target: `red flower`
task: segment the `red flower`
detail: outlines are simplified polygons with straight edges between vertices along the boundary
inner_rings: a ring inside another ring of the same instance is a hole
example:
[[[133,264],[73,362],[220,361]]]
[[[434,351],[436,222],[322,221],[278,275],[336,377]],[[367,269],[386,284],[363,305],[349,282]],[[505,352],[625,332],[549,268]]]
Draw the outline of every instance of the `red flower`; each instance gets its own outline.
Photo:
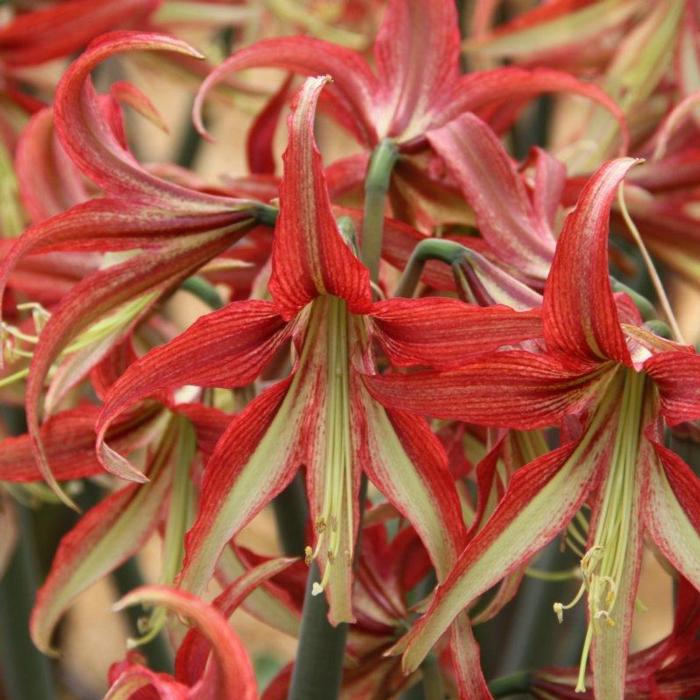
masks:
[[[590,180],[561,233],[544,297],[543,317],[546,352],[499,351],[452,372],[365,378],[366,385],[381,403],[425,414],[494,426],[529,429],[568,422],[567,433],[576,437],[516,472],[493,517],[467,546],[427,613],[396,648],[405,650],[404,669],[413,670],[457,614],[474,599],[527,560],[562,529],[585,502],[590,507],[589,548],[581,563],[590,614],[589,630],[583,653],[579,688],[584,684],[587,657],[591,648],[596,697],[622,698],[628,645],[644,532],[648,534],[672,563],[696,588],[700,587],[700,483],[686,464],[661,444],[662,418],[671,425],[700,417],[700,358],[690,348],[666,341],[640,326],[636,309],[623,297],[617,306],[609,283],[607,243],[609,210],[617,187],[634,160],[622,159],[605,164]]]
[[[320,156],[312,139],[316,102],[327,78],[308,79],[298,97],[289,122],[289,143],[285,156],[285,172],[280,191],[280,213],[274,238],[270,284],[273,301],[240,301],[202,318],[175,340],[147,354],[123,375],[110,392],[99,424],[98,447],[104,458],[109,448],[103,442],[108,425],[129,405],[159,390],[188,383],[204,386],[243,386],[252,382],[277,351],[291,339],[296,354],[291,376],[266,390],[232,421],[207,465],[197,520],[187,537],[185,562],[179,581],[184,588],[198,593],[207,585],[223,547],[259,510],[287,485],[302,464],[306,466],[310,506],[316,541],[308,556],[318,560],[323,575],[316,590],[327,590],[332,623],[354,619],[351,598],[353,549],[358,527],[358,489],[363,471],[411,522],[424,541],[441,579],[462,547],[464,534],[459,505],[440,444],[424,422],[399,409],[387,411],[365,390],[361,374],[373,371],[370,338],[376,338],[393,364],[455,366],[474,353],[501,346],[505,337],[530,338],[541,334],[539,312],[516,313],[502,306],[483,310],[447,298],[372,302],[368,272],[336,225],[327,195]]]

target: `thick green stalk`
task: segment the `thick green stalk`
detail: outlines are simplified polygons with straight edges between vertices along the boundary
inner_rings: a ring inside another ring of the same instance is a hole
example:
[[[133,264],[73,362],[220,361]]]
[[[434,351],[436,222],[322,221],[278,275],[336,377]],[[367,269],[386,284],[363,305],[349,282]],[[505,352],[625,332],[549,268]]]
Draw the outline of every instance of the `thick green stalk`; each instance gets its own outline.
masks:
[[[302,475],[298,474],[290,484],[273,500],[273,506],[280,543],[284,554],[288,556],[303,556],[306,543],[305,525],[308,511]]]
[[[347,624],[343,623],[334,628],[327,620],[328,606],[325,595],[312,595],[312,586],[321,576],[315,561],[310,568],[306,589],[296,662],[293,673],[287,700],[334,700],[338,697],[342,681],[344,657],[347,633]]]
[[[376,283],[378,279],[382,245],[385,200],[389,187],[392,172],[398,156],[397,148],[394,142],[388,139],[383,139],[376,147],[371,157],[365,181],[365,188],[364,213],[361,248],[362,260],[369,270],[371,280]]]
[[[31,699],[52,700],[55,696],[54,679],[50,660],[35,648],[29,636],[29,618],[38,584],[38,562],[33,525],[30,514],[24,506],[16,505],[19,523],[19,538],[12,560],[0,584],[0,664],[2,668],[2,682],[7,700],[27,700]]]

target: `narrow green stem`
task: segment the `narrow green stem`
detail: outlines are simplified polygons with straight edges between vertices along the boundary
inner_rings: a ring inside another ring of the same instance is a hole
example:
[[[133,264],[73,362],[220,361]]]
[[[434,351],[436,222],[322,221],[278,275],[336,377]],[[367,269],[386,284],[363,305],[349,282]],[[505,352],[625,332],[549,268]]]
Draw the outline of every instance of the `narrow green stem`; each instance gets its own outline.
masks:
[[[419,283],[426,262],[430,260],[437,260],[452,266],[462,258],[466,249],[459,243],[445,239],[435,238],[430,238],[422,241],[416,245],[405,268],[396,290],[395,297],[412,297]]]
[[[203,277],[197,275],[185,279],[180,287],[199,299],[212,309],[220,309],[223,305],[223,301],[216,288]]]
[[[7,700],[26,700],[32,698],[51,700],[55,698],[53,673],[50,660],[35,648],[29,636],[29,618],[38,584],[38,564],[33,526],[30,515],[26,508],[16,505],[19,524],[19,538],[12,560],[0,583],[0,664],[2,668],[2,682]]]
[[[613,292],[624,292],[630,297],[640,313],[644,321],[649,321],[657,318],[657,313],[653,304],[646,298],[633,289],[611,276],[610,281]]]
[[[279,213],[279,209],[269,205],[261,204],[255,207],[254,215],[257,222],[270,227],[274,227],[276,223]]]
[[[502,698],[521,693],[526,693],[530,690],[532,679],[531,673],[526,671],[521,671],[495,679],[489,683],[489,690],[495,698]]]
[[[383,139],[376,147],[371,157],[365,181],[364,217],[363,223],[361,249],[363,261],[370,271],[370,278],[375,284],[378,280],[379,268],[382,246],[384,211],[386,195],[388,191],[392,172],[398,156],[398,151],[394,142],[388,139]]]

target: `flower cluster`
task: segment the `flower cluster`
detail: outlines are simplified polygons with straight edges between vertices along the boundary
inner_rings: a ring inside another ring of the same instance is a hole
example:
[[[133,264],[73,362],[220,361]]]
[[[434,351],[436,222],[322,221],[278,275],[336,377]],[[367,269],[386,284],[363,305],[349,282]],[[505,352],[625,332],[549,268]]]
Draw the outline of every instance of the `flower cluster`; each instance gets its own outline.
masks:
[[[700,689],[700,481],[672,446],[683,442],[693,450],[700,416],[700,356],[683,338],[664,287],[679,280],[700,287],[700,6],[695,0],[523,2],[513,17],[490,0],[176,1],[67,0],[0,8],[0,189],[0,401],[23,409],[27,428],[0,441],[3,569],[23,537],[21,512],[53,502],[82,511],[57,546],[27,623],[37,649],[53,654],[58,623],[83,591],[138,555],[148,541],[161,543],[160,579],[127,592],[118,607],[149,606],[132,647],[165,637],[176,655],[172,673],[156,672],[137,648],[111,668],[107,698],[377,699],[404,697],[486,699],[524,690],[539,698],[591,697],[600,700],[689,697]],[[550,618],[582,631],[573,660],[494,679],[480,627],[516,631],[525,646],[534,630],[505,614],[530,576],[558,577],[532,561],[557,538],[573,565],[565,576],[577,586],[543,587]],[[167,131],[166,120],[137,81],[188,89],[194,106],[178,162],[145,163],[130,133],[134,113]],[[676,617],[670,635],[647,650],[630,651],[644,554],[651,551],[678,582]],[[297,655],[260,693],[246,646],[227,621],[241,605],[264,625],[299,639]],[[241,120],[248,171],[211,181],[193,166],[192,148],[231,146],[204,126],[216,110],[253,113]],[[267,507],[273,505],[282,552],[261,554],[242,545],[239,535]],[[191,325],[177,322],[188,293],[201,301]]]

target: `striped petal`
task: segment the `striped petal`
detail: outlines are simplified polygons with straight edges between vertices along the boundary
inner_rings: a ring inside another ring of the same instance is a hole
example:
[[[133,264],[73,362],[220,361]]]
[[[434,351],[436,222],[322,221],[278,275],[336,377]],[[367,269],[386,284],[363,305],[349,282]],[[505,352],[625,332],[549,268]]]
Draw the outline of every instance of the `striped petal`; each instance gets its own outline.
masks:
[[[371,300],[368,270],[357,258],[338,230],[332,210],[323,172],[321,157],[316,145],[313,132],[317,102],[321,91],[329,78],[307,79],[297,96],[289,120],[289,140],[284,156],[284,173],[280,187],[280,212],[275,232],[269,288],[275,302],[284,318],[290,318],[317,295],[335,295],[346,300],[351,311],[362,313],[370,308]]]
[[[456,180],[465,199],[474,210],[480,232],[495,254],[505,263],[537,281],[546,279],[554,252],[554,239],[547,220],[537,215],[530,200],[522,178],[497,137],[490,127],[473,114],[464,114],[442,128],[429,133],[428,138],[432,146],[442,158]]]
[[[611,359],[631,366],[631,359],[626,346],[609,280],[608,257],[608,241],[610,209],[619,186],[626,174],[637,161],[627,158],[611,161],[601,166],[588,182],[580,195],[575,209],[568,215],[558,241],[555,256],[545,290],[543,309],[545,337],[548,349],[583,359],[593,360]]]
[[[476,355],[492,351],[504,345],[514,345],[524,340],[541,338],[543,332],[540,311],[518,312],[504,306],[478,307],[453,299],[442,297],[427,297],[418,299],[406,299],[396,298],[374,304],[370,315],[377,338],[393,363],[398,366],[423,365],[444,369],[461,365]]]
[[[517,351],[502,351],[471,362],[454,371],[375,375],[365,375],[364,380],[371,394],[387,407],[406,410],[417,414],[446,419],[454,419],[494,427],[508,427],[526,430],[558,424],[564,416],[581,410],[594,392],[608,380],[607,367],[567,358]]]
[[[577,443],[570,443],[539,458],[515,473],[503,499],[485,526],[468,544],[445,582],[440,586],[428,611],[394,649],[395,652],[405,651],[403,664],[405,673],[415,670],[433,646],[460,612],[485,591],[523,564],[560,532],[579,508],[596,480],[600,464],[611,456],[617,404],[613,402],[600,411]]]
[[[374,56],[381,92],[378,130],[379,134],[407,140],[424,132],[436,118],[445,100],[446,86],[452,85],[457,80],[459,63],[459,28],[455,4],[450,0],[390,0],[374,46]]]
[[[80,593],[102,577],[115,569],[140,549],[157,526],[171,481],[171,471],[169,461],[173,456],[175,441],[164,440],[154,454],[148,484],[128,486],[107,497],[85,514],[74,528],[61,540],[46,581],[38,593],[30,622],[31,636],[37,647],[46,653],[52,653],[50,643],[53,630],[61,617]]]

